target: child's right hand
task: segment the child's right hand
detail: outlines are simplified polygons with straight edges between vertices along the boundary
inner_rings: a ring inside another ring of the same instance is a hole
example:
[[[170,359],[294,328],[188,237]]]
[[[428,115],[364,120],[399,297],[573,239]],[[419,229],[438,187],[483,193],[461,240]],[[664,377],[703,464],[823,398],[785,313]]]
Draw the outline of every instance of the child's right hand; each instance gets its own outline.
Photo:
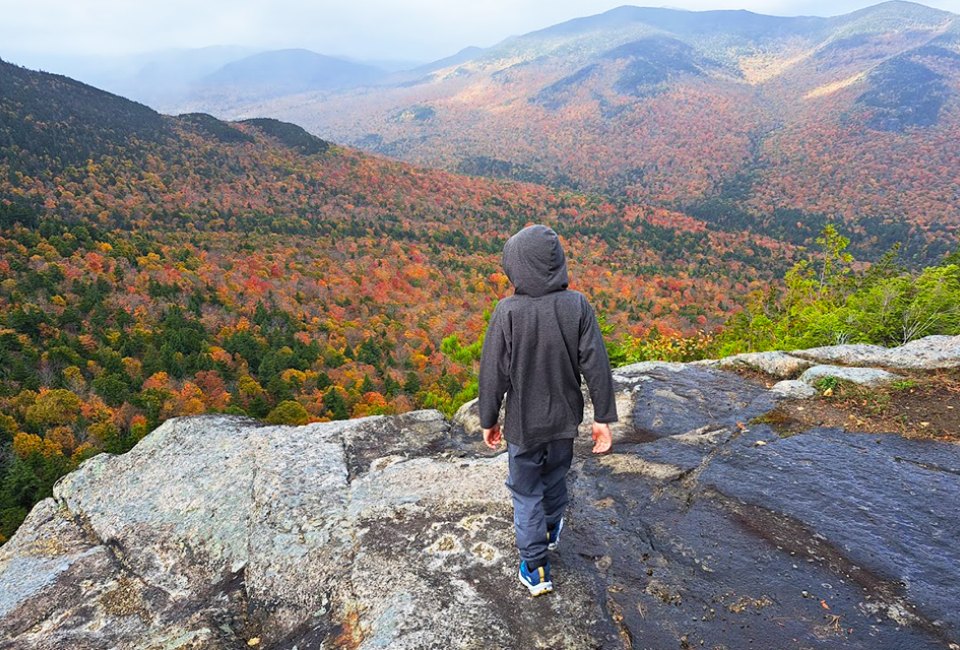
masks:
[[[612,435],[608,424],[595,422],[594,421],[592,429],[592,436],[595,444],[592,450],[593,454],[602,454],[608,452],[612,446]]]

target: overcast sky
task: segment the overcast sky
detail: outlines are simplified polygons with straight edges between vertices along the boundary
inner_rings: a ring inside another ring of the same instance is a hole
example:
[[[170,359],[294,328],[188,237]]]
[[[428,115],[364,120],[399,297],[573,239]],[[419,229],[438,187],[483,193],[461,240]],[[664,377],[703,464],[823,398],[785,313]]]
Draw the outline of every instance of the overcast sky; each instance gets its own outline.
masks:
[[[489,46],[511,35],[524,33],[576,17],[594,14],[625,4],[664,6],[664,2],[631,2],[623,0],[484,0],[468,2],[453,0],[0,0],[0,56],[14,60],[43,55],[111,55],[228,44],[267,48],[305,47],[321,53],[371,59],[432,60],[448,55],[468,45]],[[666,6],[696,10],[711,9],[743,9],[778,15],[836,15],[877,3],[870,0],[671,0]],[[924,4],[960,13],[960,0],[927,0]]]

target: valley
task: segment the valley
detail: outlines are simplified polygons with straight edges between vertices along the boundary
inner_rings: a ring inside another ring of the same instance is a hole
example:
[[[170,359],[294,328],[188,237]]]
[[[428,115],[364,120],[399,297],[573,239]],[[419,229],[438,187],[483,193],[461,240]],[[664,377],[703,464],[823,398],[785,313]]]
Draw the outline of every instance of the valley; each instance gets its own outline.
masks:
[[[891,2],[836,18],[781,18],[743,12],[693,12],[627,7],[565,23],[404,71],[389,71],[296,49],[257,53],[241,48],[211,48],[177,84],[158,83],[146,101],[169,106],[163,112],[65,77],[0,62],[0,539],[3,543],[59,478],[99,452],[123,453],[169,418],[220,412],[292,425],[432,408],[449,416],[477,393],[476,366],[489,312],[512,289],[499,264],[503,244],[514,231],[538,221],[557,229],[569,256],[572,287],[589,295],[615,363],[650,360],[693,361],[710,355],[853,340],[895,345],[916,337],[959,332],[957,259],[960,151],[960,29],[956,15],[909,3]],[[160,80],[190,67],[179,53],[154,70]]]
[[[928,262],[952,249],[960,219],[955,170],[960,166],[960,149],[953,145],[960,135],[960,16],[909,2],[889,2],[834,18],[784,18],[739,11],[701,12],[625,7],[526,34],[445,62],[361,88],[299,93],[244,105],[209,102],[202,109],[227,118],[267,115],[293,122],[322,137],[418,164],[481,176],[510,178],[614,196],[696,215],[708,223],[730,230],[749,230],[802,244],[827,221],[841,221],[855,234],[855,250],[873,259],[896,242],[903,242],[905,256],[917,263]]]
[[[794,249],[764,236],[713,230],[694,218],[668,210],[525,183],[491,180],[414,167],[326,142],[293,125],[266,118],[227,123],[201,113],[171,117],[67,78],[0,64],[0,312],[0,443],[8,452],[0,481],[0,534],[8,536],[59,476],[99,451],[123,452],[169,417],[209,412],[228,412],[290,423],[437,408],[449,414],[476,393],[477,342],[495,301],[511,292],[498,260],[505,238],[529,222],[545,222],[561,232],[570,256],[573,287],[587,292],[615,338],[691,336],[717,327],[753,292],[773,282],[789,264]]]

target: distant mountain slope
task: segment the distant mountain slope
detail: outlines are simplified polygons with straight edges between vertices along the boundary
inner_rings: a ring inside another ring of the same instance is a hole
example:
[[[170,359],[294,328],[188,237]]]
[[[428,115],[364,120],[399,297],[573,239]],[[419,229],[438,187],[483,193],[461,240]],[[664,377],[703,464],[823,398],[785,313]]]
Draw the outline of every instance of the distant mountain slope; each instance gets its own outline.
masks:
[[[138,143],[159,144],[172,135],[167,119],[147,107],[60,75],[43,74],[0,61],[0,160],[12,168],[46,173],[54,163],[59,167],[81,164],[90,158],[131,151]]]
[[[105,85],[97,83],[98,77],[93,75],[92,79],[70,75],[83,81],[157,108],[163,109],[175,105],[205,77],[219,70],[225,65],[256,54],[257,50],[235,46],[216,46],[148,54],[138,57],[142,62],[135,72]]]
[[[229,63],[257,53],[258,49],[240,46],[209,46],[211,47],[166,49],[130,55],[46,55],[38,53],[19,53],[9,55],[9,60],[26,67],[63,75],[156,108],[171,106],[198,80]]]
[[[288,49],[258,53],[230,63],[194,82],[179,104],[182,108],[210,105],[221,107],[237,106],[310,91],[325,91],[363,86],[384,78],[389,73],[376,67],[320,54],[305,49]]]
[[[0,418],[0,458],[8,459],[11,437],[21,433],[19,450],[26,457],[44,431],[24,413],[40,394],[74,403],[71,391],[91,407],[65,416],[72,428],[52,427],[44,454],[60,463],[22,495],[3,479],[9,464],[0,462],[0,541],[67,466],[92,450],[122,448],[167,416],[228,408],[261,417],[294,398],[315,418],[407,410],[420,404],[448,409],[470,389],[472,361],[464,346],[476,341],[485,328],[484,310],[511,291],[498,261],[506,237],[530,222],[547,223],[563,235],[573,283],[623,336],[650,337],[658,345],[716,327],[741,305],[750,290],[772,285],[792,260],[795,248],[764,236],[715,230],[679,212],[529,184],[494,180],[416,167],[333,145],[292,124],[266,118],[227,123],[202,112],[171,117],[61,76],[35,72],[0,62],[0,359],[0,414],[20,419]],[[688,345],[701,346],[710,340],[701,334]]]
[[[289,49],[261,53],[227,64],[204,78],[203,83],[209,86],[236,86],[244,88],[264,87],[273,92],[291,93],[312,90],[348,87],[363,84],[383,76],[385,72],[374,67],[320,54],[302,49]]]
[[[431,72],[470,61],[483,54],[484,49],[476,46],[467,46],[453,55],[415,68],[410,72],[419,73],[426,73]]]
[[[635,283],[638,272],[689,274],[694,266],[713,278],[714,300],[732,307],[722,286],[783,270],[790,248],[764,237],[710,230],[702,223],[679,213],[554,190],[538,185],[497,181],[414,167],[335,146],[289,123],[263,118],[227,123],[202,112],[165,117],[146,107],[61,76],[35,72],[0,61],[0,189],[0,210],[26,205],[42,213],[76,220],[93,219],[104,227],[289,233],[295,235],[379,236],[454,246],[453,257],[497,252],[502,237],[531,221],[552,223],[577,240],[575,250],[589,251],[600,274],[599,252],[611,245],[629,247],[631,260],[615,277]],[[722,254],[739,261],[732,269],[715,264]],[[679,327],[702,314],[689,313],[673,323]]]
[[[903,239],[914,257],[930,259],[945,251],[960,224],[960,200],[952,190],[960,156],[960,76],[960,16],[909,2],[889,2],[836,18],[764,16],[744,11],[693,12],[627,6],[516,37],[392,86],[283,98],[257,103],[255,111],[295,122],[315,133],[412,162],[468,172],[538,180],[693,211],[708,222],[794,238],[790,224],[842,219],[860,231],[873,253]],[[248,115],[251,108],[238,108],[235,115]]]

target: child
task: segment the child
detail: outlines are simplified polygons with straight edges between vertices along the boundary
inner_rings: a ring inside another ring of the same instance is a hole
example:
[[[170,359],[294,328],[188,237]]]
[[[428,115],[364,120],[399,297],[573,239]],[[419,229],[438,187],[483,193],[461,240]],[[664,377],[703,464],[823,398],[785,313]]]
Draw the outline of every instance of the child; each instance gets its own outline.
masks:
[[[518,578],[536,596],[553,591],[547,552],[556,548],[563,525],[563,512],[567,503],[566,474],[572,462],[573,441],[583,417],[581,374],[586,378],[594,408],[593,453],[607,453],[613,442],[608,424],[617,420],[611,373],[604,343],[591,305],[582,294],[567,289],[568,279],[564,253],[557,234],[549,228],[538,224],[525,228],[509,239],[503,250],[503,268],[515,288],[515,294],[500,301],[491,317],[482,351],[479,381],[479,414],[485,443],[493,449],[506,437],[510,472],[506,484],[513,497],[516,540],[521,560]],[[506,396],[505,419],[502,434],[498,420],[504,392]]]

